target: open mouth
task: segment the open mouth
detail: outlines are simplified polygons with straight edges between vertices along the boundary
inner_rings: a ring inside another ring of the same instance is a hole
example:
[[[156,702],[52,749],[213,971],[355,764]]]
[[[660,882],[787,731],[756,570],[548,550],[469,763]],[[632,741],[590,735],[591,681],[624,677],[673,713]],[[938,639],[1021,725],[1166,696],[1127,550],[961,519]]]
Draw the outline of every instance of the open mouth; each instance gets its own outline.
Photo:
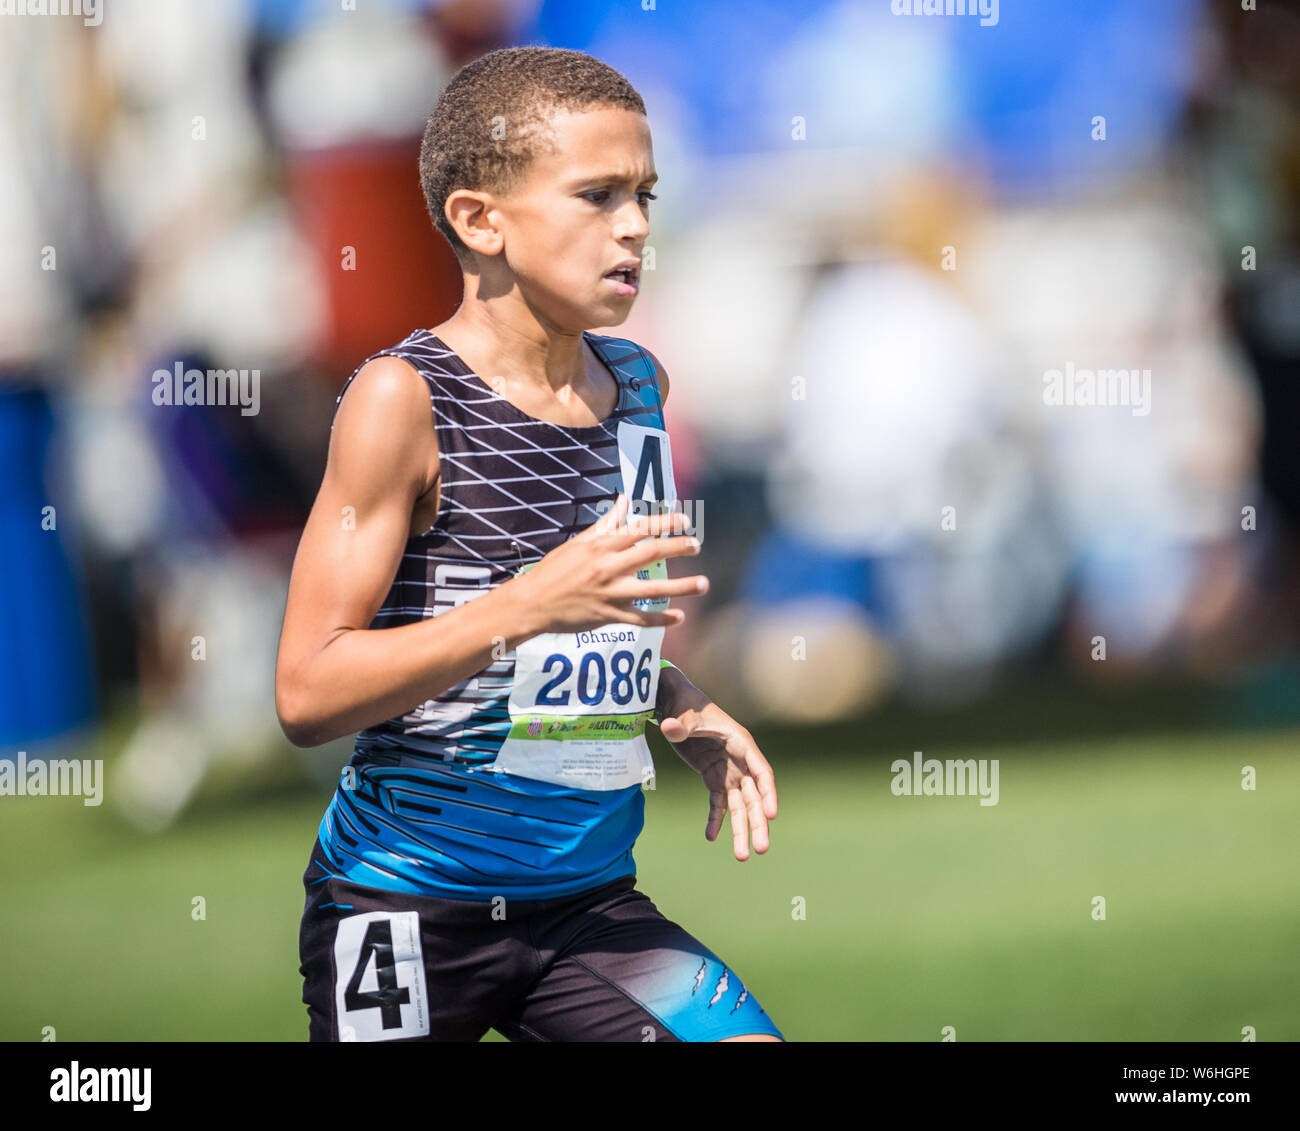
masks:
[[[639,288],[639,270],[635,267],[621,267],[607,273],[604,278],[611,281],[617,293],[621,295],[631,295],[636,294]]]

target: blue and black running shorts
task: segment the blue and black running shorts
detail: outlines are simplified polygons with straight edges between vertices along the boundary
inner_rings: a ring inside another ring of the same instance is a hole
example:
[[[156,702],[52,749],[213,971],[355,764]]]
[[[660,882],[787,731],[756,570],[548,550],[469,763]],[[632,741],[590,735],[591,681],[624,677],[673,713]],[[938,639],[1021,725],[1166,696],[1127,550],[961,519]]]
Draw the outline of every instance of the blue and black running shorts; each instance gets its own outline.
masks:
[[[629,875],[576,895],[542,900],[477,901],[417,896],[358,886],[339,879],[325,869],[318,840],[304,878],[306,904],[300,932],[301,968],[311,1041],[479,1041],[491,1028],[513,1041],[711,1041],[747,1034],[782,1035],[736,973],[680,926],[665,918]]]

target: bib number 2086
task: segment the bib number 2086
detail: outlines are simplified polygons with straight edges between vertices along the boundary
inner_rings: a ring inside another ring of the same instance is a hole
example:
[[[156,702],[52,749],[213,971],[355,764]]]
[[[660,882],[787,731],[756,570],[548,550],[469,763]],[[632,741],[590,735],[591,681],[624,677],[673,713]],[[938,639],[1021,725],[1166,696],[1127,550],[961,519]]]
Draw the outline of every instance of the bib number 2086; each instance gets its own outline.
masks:
[[[648,703],[652,681],[653,649],[645,648],[638,657],[631,650],[621,649],[607,656],[599,651],[584,652],[577,660],[576,688],[570,683],[575,671],[575,661],[565,653],[553,652],[542,663],[542,672],[552,677],[538,689],[534,706],[564,707],[570,705],[574,691],[582,705],[593,706],[602,703],[608,696],[617,706],[628,706],[636,697],[642,705]]]

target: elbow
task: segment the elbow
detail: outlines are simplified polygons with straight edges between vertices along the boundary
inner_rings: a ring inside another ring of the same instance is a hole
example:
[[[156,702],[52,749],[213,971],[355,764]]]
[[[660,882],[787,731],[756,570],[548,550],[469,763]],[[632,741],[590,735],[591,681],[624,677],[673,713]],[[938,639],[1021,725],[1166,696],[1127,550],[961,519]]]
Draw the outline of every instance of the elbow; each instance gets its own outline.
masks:
[[[307,748],[320,745],[323,740],[319,738],[319,720],[315,718],[301,693],[282,681],[277,681],[276,696],[276,711],[281,730],[292,745],[299,748]]]

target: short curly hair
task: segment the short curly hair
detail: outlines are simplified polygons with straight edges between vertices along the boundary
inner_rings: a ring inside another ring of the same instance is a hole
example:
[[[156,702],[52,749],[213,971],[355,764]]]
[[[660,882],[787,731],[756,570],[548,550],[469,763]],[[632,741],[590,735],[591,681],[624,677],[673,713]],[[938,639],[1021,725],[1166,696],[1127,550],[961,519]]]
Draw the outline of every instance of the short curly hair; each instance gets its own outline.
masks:
[[[547,122],[556,112],[618,106],[645,115],[645,103],[629,81],[614,68],[583,52],[568,49],[530,46],[499,49],[485,54],[460,70],[443,90],[426,124],[419,160],[420,180],[429,212],[436,228],[446,237],[463,264],[470,254],[445,217],[445,201],[457,189],[510,192],[547,139]]]

